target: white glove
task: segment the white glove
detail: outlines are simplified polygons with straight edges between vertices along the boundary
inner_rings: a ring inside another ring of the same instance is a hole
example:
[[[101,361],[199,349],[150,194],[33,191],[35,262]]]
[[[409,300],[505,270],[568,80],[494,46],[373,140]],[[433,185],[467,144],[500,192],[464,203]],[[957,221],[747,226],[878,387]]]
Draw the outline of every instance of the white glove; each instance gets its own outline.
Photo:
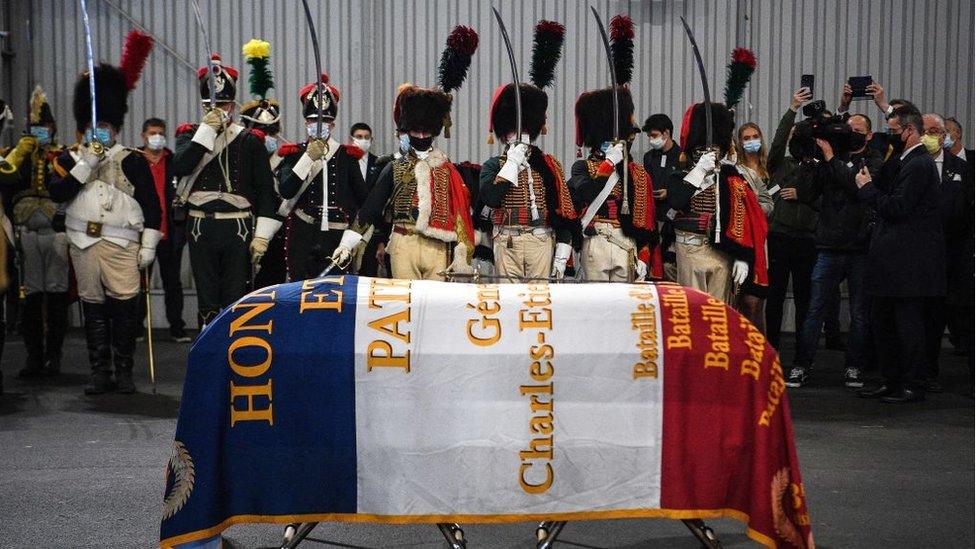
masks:
[[[623,159],[623,146],[621,143],[617,143],[610,146],[607,150],[605,154],[605,159],[611,162],[615,166],[620,163]]]
[[[249,246],[251,255],[251,264],[257,266],[268,249],[269,240],[263,237],[255,236],[251,241]]]
[[[695,167],[684,177],[684,181],[698,188],[702,188],[705,179],[707,175],[714,171],[717,165],[717,153],[714,151],[709,151],[700,157]]]
[[[499,172],[497,176],[516,185],[518,184],[518,175],[522,167],[525,163],[528,152],[528,144],[520,143],[509,147],[507,154],[506,161]]]
[[[554,255],[552,271],[550,276],[554,277],[558,280],[562,280],[564,277],[567,263],[572,253],[572,246],[567,243],[557,243]]]
[[[206,113],[202,120],[202,124],[208,126],[216,133],[220,133],[223,129],[227,118],[227,114],[223,109],[217,108],[213,108]]]
[[[636,276],[635,280],[642,281],[646,280],[648,272],[648,268],[647,264],[642,261],[638,260],[635,265]]]
[[[447,270],[448,273],[459,274],[473,274],[474,270],[471,264],[469,264],[467,256],[467,246],[463,243],[458,243],[453,249],[454,258]]]
[[[747,279],[749,271],[749,266],[745,261],[739,260],[734,260],[732,267],[732,277],[735,284],[742,285]]]
[[[308,142],[305,153],[313,161],[321,159],[328,147],[326,141],[319,139],[314,139]]]
[[[141,245],[138,254],[138,266],[139,270],[148,268],[154,261],[156,254],[156,247],[162,236],[160,232],[156,230],[146,228],[141,235]]]
[[[82,183],[87,183],[93,179],[97,172],[100,163],[104,157],[104,154],[100,155],[94,152],[90,145],[82,145],[78,151],[80,158],[70,172],[73,177]]]
[[[344,232],[339,245],[334,251],[331,257],[332,262],[337,266],[344,269],[348,264],[351,258],[352,250],[362,239],[362,234],[347,228]]]

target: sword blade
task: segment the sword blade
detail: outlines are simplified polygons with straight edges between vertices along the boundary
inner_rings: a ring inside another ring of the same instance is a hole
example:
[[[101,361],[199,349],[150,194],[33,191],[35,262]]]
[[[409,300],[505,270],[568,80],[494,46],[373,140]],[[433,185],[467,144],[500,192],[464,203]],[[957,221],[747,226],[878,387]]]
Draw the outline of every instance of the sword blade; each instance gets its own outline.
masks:
[[[207,59],[206,64],[209,68],[208,82],[209,102],[209,108],[212,109],[216,106],[216,95],[215,72],[216,66],[213,57],[214,51],[211,46],[206,26],[203,20],[199,5],[197,0],[191,0],[197,22],[204,39],[204,44],[206,49]]]
[[[87,8],[87,4],[86,0],[79,0],[83,18],[83,22],[85,29],[86,53],[86,59],[88,68],[91,106],[91,126],[92,138],[94,141],[95,131],[97,123],[95,77],[94,56],[92,42],[92,33]]]
[[[520,142],[522,138],[522,108],[520,86],[520,81],[517,64],[515,58],[513,48],[511,44],[508,32],[499,12],[495,7],[491,7],[492,11],[499,26],[508,55],[512,72],[515,91],[516,123],[516,141]]]
[[[302,0],[304,10],[309,31],[313,46],[316,73],[312,81],[316,84],[316,89],[319,90],[321,76],[322,72],[318,38],[310,8],[307,0]],[[322,120],[322,114],[321,97],[316,102],[317,113],[316,136],[317,138],[321,136]]]
[[[606,57],[610,72],[611,85],[613,92],[612,96],[613,116],[614,140],[619,142],[620,138],[619,117],[619,104],[616,75],[612,53],[609,38],[606,32],[603,22],[596,9],[592,6],[590,6],[597,23],[598,28],[605,48]]]
[[[26,61],[28,69],[28,75],[26,87],[27,91],[26,98],[27,107],[26,111],[26,118],[25,133],[30,133],[31,99],[34,83],[33,56],[33,3],[29,3],[28,12],[28,17],[26,23],[26,48],[27,52]]]
[[[680,17],[682,24],[691,44],[702,83],[704,99],[706,106],[705,112],[706,122],[706,146],[710,148],[714,142],[710,91],[706,74],[700,51],[695,38],[689,26],[683,16]]]

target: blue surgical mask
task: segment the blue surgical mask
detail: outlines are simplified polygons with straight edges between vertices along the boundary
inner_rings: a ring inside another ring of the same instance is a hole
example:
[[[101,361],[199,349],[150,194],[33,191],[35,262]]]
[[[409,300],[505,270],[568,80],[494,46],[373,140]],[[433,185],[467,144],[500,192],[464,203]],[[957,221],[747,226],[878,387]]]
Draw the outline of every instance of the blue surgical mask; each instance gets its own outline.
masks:
[[[609,148],[611,144],[610,142],[603,142],[600,147],[601,152],[605,154]]]
[[[86,131],[85,138],[87,142],[97,141],[105,145],[109,145],[111,141],[111,133],[108,128],[96,127],[93,132],[90,128]]]
[[[944,142],[943,147],[945,149],[951,149],[955,143],[950,134],[946,133]]]
[[[399,142],[399,147],[401,152],[405,154],[409,151],[410,147],[410,140],[408,134],[405,133],[400,135]]]
[[[265,136],[264,142],[266,149],[269,153],[274,153],[278,148],[278,141],[276,137],[270,136]]]
[[[328,124],[324,122],[321,125],[321,134],[317,135],[319,123],[314,121],[306,123],[307,133],[310,138],[328,139],[330,135],[330,130]]]
[[[35,137],[38,141],[39,145],[44,146],[48,145],[51,141],[51,135],[50,131],[47,127],[43,126],[31,126],[30,131],[31,135]]]
[[[742,146],[744,151],[748,153],[757,153],[761,148],[762,144],[760,139],[753,139],[751,140],[743,141]]]

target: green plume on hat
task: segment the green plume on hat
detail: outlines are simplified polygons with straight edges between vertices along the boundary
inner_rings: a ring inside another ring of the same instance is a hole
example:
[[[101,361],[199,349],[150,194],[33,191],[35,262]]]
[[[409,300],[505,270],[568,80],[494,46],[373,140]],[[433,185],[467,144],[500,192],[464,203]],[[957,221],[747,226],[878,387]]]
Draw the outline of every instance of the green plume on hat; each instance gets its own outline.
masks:
[[[242,52],[245,57],[246,61],[251,67],[251,71],[249,77],[249,85],[250,93],[254,96],[262,99],[266,99],[268,90],[275,87],[273,76],[269,68],[270,58],[270,43],[257,39],[252,39],[242,47]]]

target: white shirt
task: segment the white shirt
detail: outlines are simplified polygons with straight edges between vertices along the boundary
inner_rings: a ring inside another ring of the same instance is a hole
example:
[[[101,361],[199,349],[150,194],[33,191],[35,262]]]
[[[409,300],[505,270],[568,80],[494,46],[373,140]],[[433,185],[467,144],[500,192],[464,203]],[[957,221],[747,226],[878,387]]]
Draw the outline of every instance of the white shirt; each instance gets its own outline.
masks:
[[[364,155],[363,157],[359,159],[359,165],[364,181],[366,180],[368,161],[368,155]]]
[[[900,160],[904,160],[905,158],[910,152],[918,147],[922,146],[922,145],[921,141],[915,145],[907,149],[901,154],[900,159]]]
[[[956,152],[956,156],[964,160],[966,160],[966,152],[965,148],[962,148],[957,154]]]
[[[944,151],[940,150],[939,154],[934,158],[939,176],[940,182],[942,175],[943,171]]]

